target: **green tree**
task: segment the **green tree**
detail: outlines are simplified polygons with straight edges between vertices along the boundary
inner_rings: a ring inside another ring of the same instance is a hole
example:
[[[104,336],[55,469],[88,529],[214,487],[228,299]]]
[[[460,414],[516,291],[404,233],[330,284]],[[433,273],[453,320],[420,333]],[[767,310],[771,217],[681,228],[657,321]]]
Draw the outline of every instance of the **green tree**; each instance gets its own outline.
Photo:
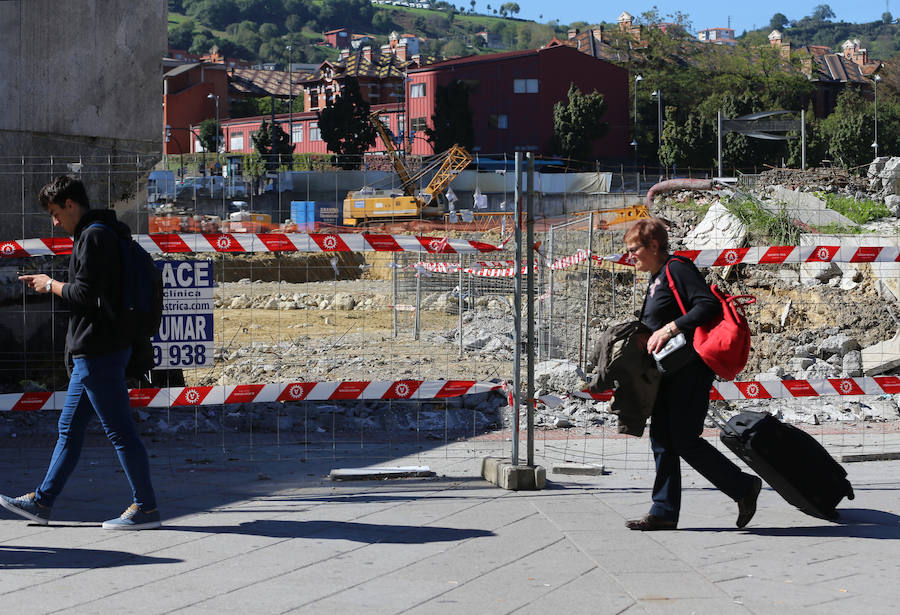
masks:
[[[192,4],[186,8],[189,16],[193,18],[197,21],[210,27],[216,30],[224,30],[227,25],[240,19],[241,13],[234,0],[201,0]]]
[[[179,49],[189,49],[193,41],[193,32],[195,28],[195,24],[192,20],[188,19],[177,25],[170,26],[168,30],[168,44],[172,47]]]
[[[873,155],[871,145],[874,135],[874,111],[871,103],[863,99],[858,92],[847,89],[838,97],[836,110],[821,122],[828,145],[829,154],[835,162],[846,167],[853,167],[869,162]],[[880,125],[878,134],[883,134]],[[885,151],[880,143],[880,151]]]
[[[261,25],[258,32],[260,37],[265,41],[278,37],[280,34],[279,28],[275,24],[267,22]]]
[[[221,128],[217,133],[217,123],[215,118],[209,118],[200,123],[198,133],[198,137],[204,150],[208,152],[217,152],[221,149],[222,137]]]
[[[831,8],[828,4],[821,4],[816,6],[811,16],[814,21],[822,22],[827,21],[834,18],[835,14]]]
[[[665,120],[659,157],[664,166],[688,167],[692,166],[707,167],[713,164],[715,156],[715,136],[711,124],[703,119],[699,113],[689,112],[685,120],[681,120],[675,107],[667,106],[665,112]]]
[[[441,55],[448,58],[468,55],[466,47],[464,43],[458,39],[451,39],[441,48]]]
[[[882,23],[886,25],[890,24],[893,22],[893,18],[892,14],[888,11],[887,11],[882,14]]]
[[[517,15],[520,11],[520,7],[517,3],[513,2],[507,2],[500,6],[500,11],[502,15],[506,16],[508,14]]]
[[[572,82],[568,91],[568,105],[558,101],[553,108],[554,133],[553,142],[555,151],[570,159],[587,160],[591,152],[591,142],[605,135],[608,130],[608,123],[602,120],[607,106],[603,95],[595,91],[589,94],[584,94]]]
[[[379,10],[374,16],[372,20],[372,27],[377,32],[389,32],[398,28],[392,19],[391,13],[385,10]]]
[[[292,147],[289,136],[276,124],[264,120],[257,132],[250,135],[255,150],[264,162],[266,170],[275,171],[280,166],[291,166],[291,153]]]
[[[769,28],[775,30],[780,30],[784,28],[789,22],[788,18],[783,14],[779,12],[774,14],[771,19],[769,23]]]
[[[822,122],[816,120],[811,107],[807,108],[805,133],[806,137],[806,161],[808,167],[818,166],[820,161],[828,157],[828,145],[822,127]],[[787,165],[792,168],[801,168],[803,160],[802,151],[802,135],[798,132],[789,132]]]
[[[326,142],[328,150],[340,155],[340,166],[345,169],[359,168],[362,154],[374,144],[376,139],[376,132],[369,119],[370,105],[363,99],[357,78],[348,76],[344,81],[341,95],[328,103],[317,115],[322,138]]]
[[[442,152],[456,143],[470,150],[474,142],[473,113],[469,105],[469,93],[468,86],[460,81],[454,81],[446,86],[438,86],[435,93],[435,111],[431,118],[434,128],[426,127],[425,131],[426,137],[436,152]]]

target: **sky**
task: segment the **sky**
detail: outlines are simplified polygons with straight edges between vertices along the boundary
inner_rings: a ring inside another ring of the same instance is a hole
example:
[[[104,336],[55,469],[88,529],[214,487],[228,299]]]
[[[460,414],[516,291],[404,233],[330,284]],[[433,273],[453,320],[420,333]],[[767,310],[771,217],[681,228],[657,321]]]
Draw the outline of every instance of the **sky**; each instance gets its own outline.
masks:
[[[546,22],[556,19],[565,25],[579,20],[593,24],[601,22],[614,23],[624,10],[636,17],[656,6],[662,18],[679,11],[688,15],[694,31],[712,27],[728,27],[730,18],[732,27],[739,36],[743,31],[767,27],[773,15],[780,12],[790,20],[797,20],[812,14],[818,4],[828,4],[836,16],[833,21],[860,23],[878,21],[886,10],[900,18],[900,0],[885,0],[867,0],[861,3],[853,0],[761,0],[747,3],[706,0],[638,0],[627,0],[611,3],[594,0],[567,0],[552,2],[545,0],[515,0],[520,7],[518,17],[542,22]],[[506,0],[477,0],[475,12],[487,12],[486,8],[489,3],[493,10],[503,4]]]

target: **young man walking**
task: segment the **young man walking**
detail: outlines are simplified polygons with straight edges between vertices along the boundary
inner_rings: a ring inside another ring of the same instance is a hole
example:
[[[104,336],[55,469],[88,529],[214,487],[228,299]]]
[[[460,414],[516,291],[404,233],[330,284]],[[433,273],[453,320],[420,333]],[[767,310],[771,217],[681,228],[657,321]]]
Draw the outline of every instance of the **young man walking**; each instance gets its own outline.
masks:
[[[82,181],[66,176],[60,176],[44,187],[39,194],[40,205],[50,214],[53,224],[73,236],[74,244],[68,267],[68,282],[55,280],[44,274],[19,276],[21,281],[38,293],[52,293],[64,301],[70,311],[65,347],[65,358],[70,377],[66,400],[58,421],[58,439],[45,477],[34,492],[14,498],[0,494],[0,505],[14,513],[42,525],[48,524],[52,507],[78,462],[88,422],[94,413],[98,416],[107,437],[113,445],[132,490],[133,502],[120,517],[103,522],[102,528],[116,530],[138,530],[160,528],[160,517],[150,477],[148,457],[132,419],[124,374],[132,351],[132,341],[122,319],[122,261],[120,239],[130,239],[131,232],[110,209],[92,210]]]

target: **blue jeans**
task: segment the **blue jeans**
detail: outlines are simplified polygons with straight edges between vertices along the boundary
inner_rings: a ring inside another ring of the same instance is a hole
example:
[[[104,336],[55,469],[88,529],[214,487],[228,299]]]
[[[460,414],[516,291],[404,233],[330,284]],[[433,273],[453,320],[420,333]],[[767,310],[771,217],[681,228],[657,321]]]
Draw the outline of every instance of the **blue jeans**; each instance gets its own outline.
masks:
[[[77,465],[83,445],[87,426],[93,414],[98,416],[107,437],[115,448],[121,465],[132,488],[133,500],[142,510],[149,511],[156,508],[156,501],[150,478],[148,456],[133,423],[125,380],[125,369],[131,354],[131,347],[105,355],[75,357],[66,399],[58,421],[58,438],[47,473],[36,493],[36,501],[46,506],[52,505]]]
[[[653,486],[651,514],[669,520],[678,521],[681,504],[681,485],[680,460],[684,460],[717,488],[730,498],[737,500],[747,493],[752,484],[752,477],[744,473],[727,457],[701,436],[709,402],[709,392],[715,375],[698,357],[675,373],[663,375],[651,419],[650,439],[656,467],[656,478]]]

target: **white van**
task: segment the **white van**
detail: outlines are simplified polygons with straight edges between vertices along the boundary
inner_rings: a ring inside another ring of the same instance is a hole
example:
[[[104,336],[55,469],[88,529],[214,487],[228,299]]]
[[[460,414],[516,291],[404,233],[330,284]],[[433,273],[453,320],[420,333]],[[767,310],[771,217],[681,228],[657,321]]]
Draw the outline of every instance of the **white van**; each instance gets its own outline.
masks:
[[[174,172],[166,170],[156,170],[150,172],[147,184],[148,203],[159,203],[174,200],[176,193],[176,184]]]

